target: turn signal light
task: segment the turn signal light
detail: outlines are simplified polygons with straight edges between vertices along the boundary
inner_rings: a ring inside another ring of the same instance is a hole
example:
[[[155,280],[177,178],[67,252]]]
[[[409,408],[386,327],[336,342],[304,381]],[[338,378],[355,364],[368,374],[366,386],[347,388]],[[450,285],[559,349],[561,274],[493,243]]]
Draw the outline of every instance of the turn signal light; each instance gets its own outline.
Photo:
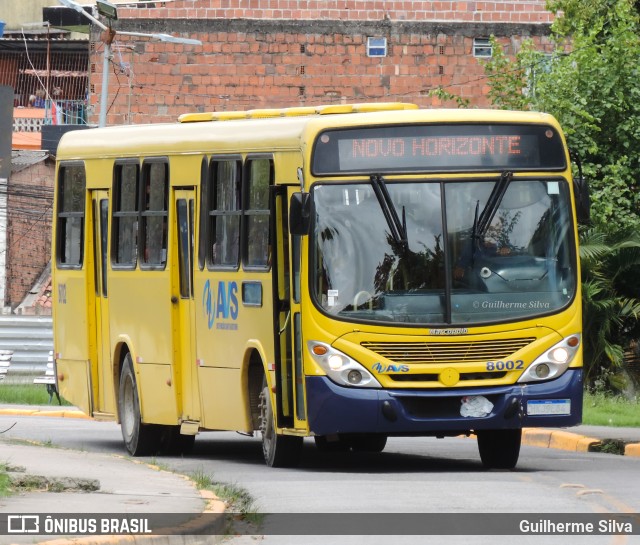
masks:
[[[576,347],[579,345],[580,341],[579,337],[573,336],[574,337],[570,337],[567,341],[567,345],[571,347]]]
[[[314,345],[312,349],[312,351],[315,355],[322,356],[326,354],[328,350],[325,346],[319,345]]]

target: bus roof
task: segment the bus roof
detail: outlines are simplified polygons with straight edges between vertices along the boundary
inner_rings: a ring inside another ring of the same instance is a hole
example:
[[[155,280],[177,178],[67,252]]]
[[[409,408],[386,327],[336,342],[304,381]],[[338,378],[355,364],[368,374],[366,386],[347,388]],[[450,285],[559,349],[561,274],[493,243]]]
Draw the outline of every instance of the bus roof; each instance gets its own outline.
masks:
[[[328,128],[340,128],[367,125],[391,125],[415,123],[527,123],[558,125],[552,116],[544,113],[478,109],[419,109],[414,105],[399,103],[380,103],[382,104],[342,105],[262,110],[250,110],[246,112],[217,112],[184,114],[177,123],[124,125],[67,132],[61,140],[57,152],[57,160],[76,160],[94,158],[145,156],[158,156],[174,154],[255,152],[302,149],[318,132]]]

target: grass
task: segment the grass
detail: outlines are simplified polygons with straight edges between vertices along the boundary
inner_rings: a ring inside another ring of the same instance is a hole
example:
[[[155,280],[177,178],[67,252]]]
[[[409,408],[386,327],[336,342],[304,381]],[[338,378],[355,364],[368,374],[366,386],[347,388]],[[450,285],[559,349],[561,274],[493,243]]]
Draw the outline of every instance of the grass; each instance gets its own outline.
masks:
[[[16,384],[0,382],[0,403],[7,404],[40,405],[49,405],[49,395],[44,385],[26,384],[22,383]],[[54,396],[51,402],[51,406],[58,406],[57,398]],[[70,403],[61,398],[62,406],[70,406]]]
[[[640,427],[640,400],[637,398],[630,400],[624,397],[601,393],[585,393],[583,407],[583,424],[619,427]]]
[[[212,491],[215,495],[227,504],[226,512],[237,513],[241,522],[252,525],[259,525],[262,520],[262,516],[257,511],[254,500],[248,492],[237,484],[221,483],[215,482],[212,477],[201,470],[199,470],[189,475],[199,489],[204,489]]]
[[[5,497],[9,496],[11,492],[10,481],[8,473],[8,466],[4,463],[0,463],[0,497]]]

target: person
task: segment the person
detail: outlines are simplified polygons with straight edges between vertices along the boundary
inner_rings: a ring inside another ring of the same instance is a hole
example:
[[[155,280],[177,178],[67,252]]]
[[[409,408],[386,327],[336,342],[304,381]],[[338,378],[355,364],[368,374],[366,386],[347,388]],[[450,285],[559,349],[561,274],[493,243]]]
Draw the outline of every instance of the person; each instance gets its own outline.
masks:
[[[38,108],[44,108],[46,103],[45,100],[45,93],[42,89],[38,89],[36,92],[35,96],[31,94],[30,101],[31,103],[31,98],[34,98],[33,105],[31,106]]]

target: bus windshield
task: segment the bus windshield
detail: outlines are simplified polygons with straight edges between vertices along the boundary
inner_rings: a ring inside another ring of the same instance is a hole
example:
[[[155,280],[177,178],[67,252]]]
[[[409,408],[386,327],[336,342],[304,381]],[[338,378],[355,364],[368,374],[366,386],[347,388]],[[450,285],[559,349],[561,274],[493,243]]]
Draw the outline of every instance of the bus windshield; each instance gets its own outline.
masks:
[[[577,281],[569,186],[564,178],[516,179],[504,174],[495,180],[381,182],[388,193],[388,205],[397,215],[396,222],[391,221],[383,203],[376,195],[374,183],[319,184],[313,189],[315,211],[312,285],[316,303],[324,312],[342,319],[424,325],[489,323],[524,319],[557,311],[570,303],[575,295]]]

